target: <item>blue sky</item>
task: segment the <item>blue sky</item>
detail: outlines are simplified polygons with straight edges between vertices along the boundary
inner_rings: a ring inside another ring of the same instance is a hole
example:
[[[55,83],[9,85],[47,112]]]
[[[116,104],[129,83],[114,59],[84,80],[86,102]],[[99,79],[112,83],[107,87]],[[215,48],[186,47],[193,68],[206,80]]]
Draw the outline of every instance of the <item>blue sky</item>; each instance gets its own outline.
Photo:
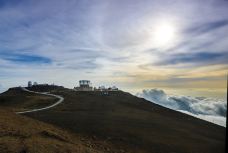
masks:
[[[53,0],[23,0],[19,1],[15,0],[0,0],[0,91],[12,86],[25,85],[28,80],[40,82],[54,83],[70,87],[76,86],[79,79],[89,79],[96,85],[116,85],[125,90],[135,90],[147,88],[167,87],[174,88],[221,88],[225,89],[228,60],[226,60],[228,56],[228,1],[220,0],[207,0],[203,1],[195,0],[92,0],[63,0],[59,1]]]

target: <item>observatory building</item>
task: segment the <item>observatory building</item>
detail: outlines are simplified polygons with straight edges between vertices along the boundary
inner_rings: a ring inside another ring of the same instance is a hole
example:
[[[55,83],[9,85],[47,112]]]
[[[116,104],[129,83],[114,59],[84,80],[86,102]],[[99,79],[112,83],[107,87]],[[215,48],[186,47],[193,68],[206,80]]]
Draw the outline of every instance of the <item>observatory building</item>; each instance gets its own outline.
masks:
[[[32,82],[30,81],[28,81],[28,87],[32,87]]]
[[[74,89],[78,91],[92,91],[93,89],[92,85],[91,87],[91,82],[88,80],[80,80],[79,83],[79,87],[75,87]]]

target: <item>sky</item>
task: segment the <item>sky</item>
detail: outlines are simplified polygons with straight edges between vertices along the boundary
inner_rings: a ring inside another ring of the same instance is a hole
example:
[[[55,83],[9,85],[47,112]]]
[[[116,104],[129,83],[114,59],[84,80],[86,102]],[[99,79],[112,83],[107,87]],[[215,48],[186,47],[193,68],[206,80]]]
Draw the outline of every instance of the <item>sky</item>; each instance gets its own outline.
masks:
[[[187,89],[200,89],[221,91],[225,94],[228,63],[228,0],[57,0],[19,0],[0,0],[0,92],[5,90],[10,87],[22,85],[26,85],[28,81],[35,81],[39,83],[53,83],[70,88],[77,86],[80,79],[89,79],[95,86],[104,85],[115,85],[124,90],[132,92],[152,88]]]

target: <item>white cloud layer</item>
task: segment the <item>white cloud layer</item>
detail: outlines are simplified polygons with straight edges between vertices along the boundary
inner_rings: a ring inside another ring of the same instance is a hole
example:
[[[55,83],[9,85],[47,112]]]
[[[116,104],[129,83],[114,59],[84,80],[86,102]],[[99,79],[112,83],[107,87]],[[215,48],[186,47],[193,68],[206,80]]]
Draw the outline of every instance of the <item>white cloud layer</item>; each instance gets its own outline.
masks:
[[[136,96],[142,97],[150,101],[165,107],[182,112],[201,119],[217,124],[222,126],[226,126],[226,120],[227,104],[225,101],[218,99],[213,98],[199,97],[181,96],[167,95],[163,90],[155,89],[151,89],[149,90],[144,90],[140,93],[135,94],[138,95]]]

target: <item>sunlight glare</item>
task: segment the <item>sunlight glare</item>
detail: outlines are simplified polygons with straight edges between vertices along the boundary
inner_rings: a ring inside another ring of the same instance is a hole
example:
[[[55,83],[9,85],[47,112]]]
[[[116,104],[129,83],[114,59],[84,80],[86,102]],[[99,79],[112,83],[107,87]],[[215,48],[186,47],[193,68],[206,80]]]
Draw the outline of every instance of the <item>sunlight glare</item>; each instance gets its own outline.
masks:
[[[159,24],[157,25],[159,26],[155,27],[154,32],[154,39],[155,43],[159,46],[163,46],[168,45],[173,42],[175,41],[175,30],[174,26],[168,23],[161,23],[163,24]]]

